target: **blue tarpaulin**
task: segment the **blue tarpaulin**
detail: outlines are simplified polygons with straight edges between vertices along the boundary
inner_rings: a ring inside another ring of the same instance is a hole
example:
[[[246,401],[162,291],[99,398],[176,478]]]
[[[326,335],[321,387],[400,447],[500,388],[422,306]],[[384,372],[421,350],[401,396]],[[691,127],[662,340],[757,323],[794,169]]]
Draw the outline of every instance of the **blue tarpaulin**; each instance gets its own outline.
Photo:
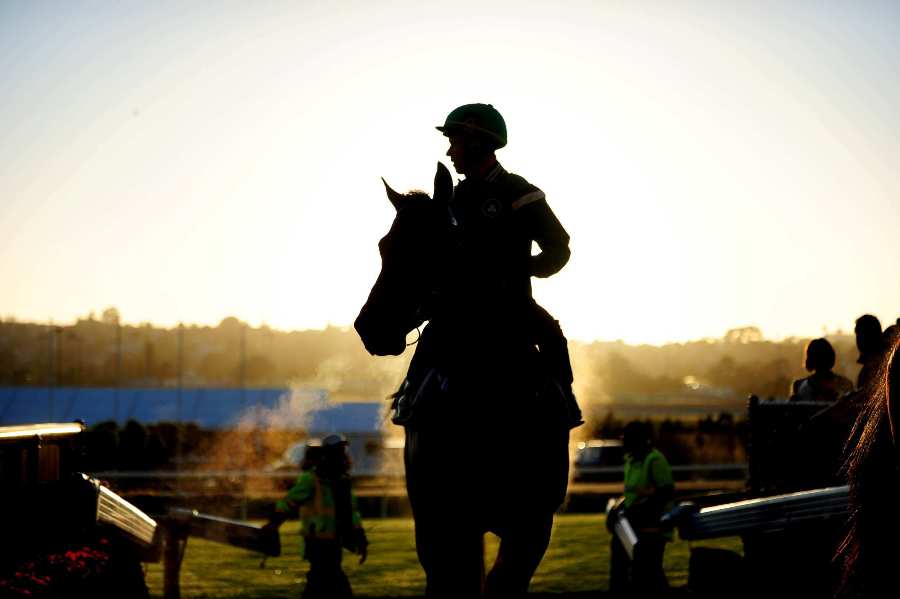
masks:
[[[224,429],[244,424],[307,430],[312,433],[347,432],[374,432],[380,430],[383,420],[383,405],[379,402],[328,403],[326,391],[319,389],[290,390],[285,388],[243,389],[189,388],[150,388],[0,387],[0,425],[6,425],[83,420],[88,426],[106,421],[115,421],[121,424],[133,419],[145,425],[161,422],[190,422],[207,429]]]

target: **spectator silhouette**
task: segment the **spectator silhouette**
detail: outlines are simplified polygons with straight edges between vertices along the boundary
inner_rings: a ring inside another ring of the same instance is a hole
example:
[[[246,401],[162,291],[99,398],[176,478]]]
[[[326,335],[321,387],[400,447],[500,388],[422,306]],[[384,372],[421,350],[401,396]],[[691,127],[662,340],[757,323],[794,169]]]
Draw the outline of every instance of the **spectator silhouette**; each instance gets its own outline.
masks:
[[[867,391],[869,386],[874,382],[877,368],[883,352],[884,344],[881,324],[877,317],[870,314],[865,314],[857,319],[855,325],[856,344],[859,351],[858,363],[862,366],[857,378],[857,390]]]
[[[898,318],[895,323],[885,328],[882,335],[883,341],[883,345],[889,348],[891,340],[895,338],[900,332],[900,318]]]
[[[674,496],[674,482],[670,465],[664,455],[654,447],[650,425],[644,422],[632,421],[625,426],[623,433],[623,444],[626,455],[624,474],[624,493],[614,510],[624,513],[639,538],[630,561],[620,540],[613,535],[610,553],[610,590],[614,596],[656,597],[666,594],[668,586],[663,567],[665,544],[673,539],[672,532],[663,530],[660,526],[661,516],[671,509]]]
[[[844,583],[846,596],[863,597],[880,597],[893,595],[889,589],[897,587],[897,555],[894,549],[900,535],[900,517],[896,508],[900,502],[900,397],[900,330],[889,326],[890,337],[884,339],[888,352],[883,352],[881,361],[873,367],[872,381],[865,399],[865,403],[847,443],[850,452],[846,462],[850,491],[851,510],[847,537],[840,549],[844,562]]]
[[[792,384],[790,399],[800,401],[819,401],[832,402],[844,395],[853,391],[853,385],[850,380],[832,371],[836,358],[835,352],[831,344],[824,338],[810,340],[805,349],[804,367],[811,375],[802,379],[795,380]]]

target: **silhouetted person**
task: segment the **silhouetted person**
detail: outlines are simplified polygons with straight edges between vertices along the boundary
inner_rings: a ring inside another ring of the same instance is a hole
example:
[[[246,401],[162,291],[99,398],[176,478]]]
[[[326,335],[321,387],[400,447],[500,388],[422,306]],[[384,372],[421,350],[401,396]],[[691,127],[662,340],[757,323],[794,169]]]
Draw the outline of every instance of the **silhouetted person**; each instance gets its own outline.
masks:
[[[897,569],[899,560],[896,547],[900,534],[900,424],[900,335],[895,328],[885,340],[887,351],[883,353],[881,363],[873,367],[873,382],[868,388],[865,407],[860,414],[848,443],[850,450],[847,462],[851,504],[848,536],[841,548],[845,569],[846,596],[869,598],[896,596],[898,587]]]
[[[805,349],[804,368],[813,374],[805,378],[792,382],[790,399],[800,401],[817,401],[834,402],[840,397],[853,391],[854,387],[850,380],[832,371],[836,360],[835,352],[831,344],[824,338],[810,340]]]
[[[857,319],[855,325],[856,344],[859,351],[858,363],[862,366],[857,378],[857,389],[865,392],[874,380],[879,361],[882,357],[884,346],[881,322],[874,315],[866,314]]]
[[[624,495],[620,500],[618,509],[622,509],[638,538],[633,559],[629,560],[624,548],[616,536],[612,537],[610,575],[610,589],[613,594],[637,597],[655,597],[669,590],[663,567],[665,543],[672,540],[672,532],[662,532],[660,525],[661,516],[672,507],[674,496],[674,483],[670,466],[664,455],[653,446],[651,432],[648,424],[638,421],[631,421],[624,427],[623,444],[626,455],[624,475]]]
[[[895,322],[895,323],[885,328],[882,335],[883,339],[883,344],[885,347],[889,347],[891,342],[900,332],[900,317]]]
[[[547,278],[563,269],[570,256],[569,236],[546,202],[544,192],[521,177],[504,170],[494,152],[507,144],[507,131],[504,119],[492,105],[470,104],[456,108],[449,114],[443,126],[436,127],[449,139],[450,146],[447,152],[457,172],[466,176],[456,187],[449,208],[458,244],[454,284],[451,294],[454,310],[461,309],[485,319],[485,324],[500,319],[513,329],[523,326],[541,352],[548,374],[559,383],[573,427],[581,423],[581,415],[571,389],[573,378],[566,340],[557,321],[532,299],[531,276]],[[530,252],[534,241],[542,251],[535,256]]]
[[[321,459],[322,449],[320,442],[308,442],[305,449],[302,460],[299,465],[300,469],[305,472],[307,471],[314,470]]]
[[[467,105],[451,112],[441,129],[450,139],[450,157],[467,179],[454,188],[453,176],[439,163],[432,198],[423,193],[399,194],[387,187],[387,195],[396,212],[391,228],[379,242],[382,268],[354,324],[367,350],[376,355],[397,355],[405,350],[408,332],[428,319],[403,386],[396,396],[394,422],[405,427],[404,460],[407,490],[415,522],[416,550],[426,576],[426,597],[522,597],[550,542],[554,514],[566,497],[569,431],[576,409],[565,415],[566,397],[558,391],[549,394],[547,370],[565,382],[569,367],[565,340],[554,321],[531,298],[530,276],[550,276],[568,260],[568,237],[537,188],[501,169],[493,153],[506,143],[506,127],[497,111],[486,105]],[[496,560],[485,575],[484,534],[492,531],[500,540]],[[530,256],[535,240],[542,250],[540,256]],[[568,405],[576,405],[569,391]]]
[[[366,560],[368,543],[351,486],[349,474],[350,463],[346,451],[346,441],[339,435],[329,435],[322,440],[321,447],[308,446],[302,467],[303,471],[285,497],[277,502],[275,512],[267,526],[277,528],[292,514],[300,511],[300,533],[304,540],[304,558],[310,563],[303,597],[309,599],[352,598],[351,586],[341,566],[343,548],[348,549],[360,555],[360,563]]]

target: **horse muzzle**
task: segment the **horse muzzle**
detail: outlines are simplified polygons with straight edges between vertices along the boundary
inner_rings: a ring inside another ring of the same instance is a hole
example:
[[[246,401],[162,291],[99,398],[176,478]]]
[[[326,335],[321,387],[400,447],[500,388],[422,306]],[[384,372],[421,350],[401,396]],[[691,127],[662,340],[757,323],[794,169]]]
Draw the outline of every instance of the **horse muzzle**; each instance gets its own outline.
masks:
[[[375,318],[364,307],[354,323],[354,327],[361,339],[367,351],[372,355],[382,356],[402,354],[406,347],[406,335],[389,330],[382,319]]]

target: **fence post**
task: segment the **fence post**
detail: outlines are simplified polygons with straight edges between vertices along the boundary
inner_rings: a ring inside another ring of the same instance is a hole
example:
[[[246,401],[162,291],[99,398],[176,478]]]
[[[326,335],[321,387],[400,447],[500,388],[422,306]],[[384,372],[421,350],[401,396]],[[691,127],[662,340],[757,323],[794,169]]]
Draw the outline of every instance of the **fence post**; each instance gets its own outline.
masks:
[[[164,574],[164,599],[180,599],[180,571],[187,542],[187,535],[175,522],[165,522],[163,529],[164,546],[163,550]]]

